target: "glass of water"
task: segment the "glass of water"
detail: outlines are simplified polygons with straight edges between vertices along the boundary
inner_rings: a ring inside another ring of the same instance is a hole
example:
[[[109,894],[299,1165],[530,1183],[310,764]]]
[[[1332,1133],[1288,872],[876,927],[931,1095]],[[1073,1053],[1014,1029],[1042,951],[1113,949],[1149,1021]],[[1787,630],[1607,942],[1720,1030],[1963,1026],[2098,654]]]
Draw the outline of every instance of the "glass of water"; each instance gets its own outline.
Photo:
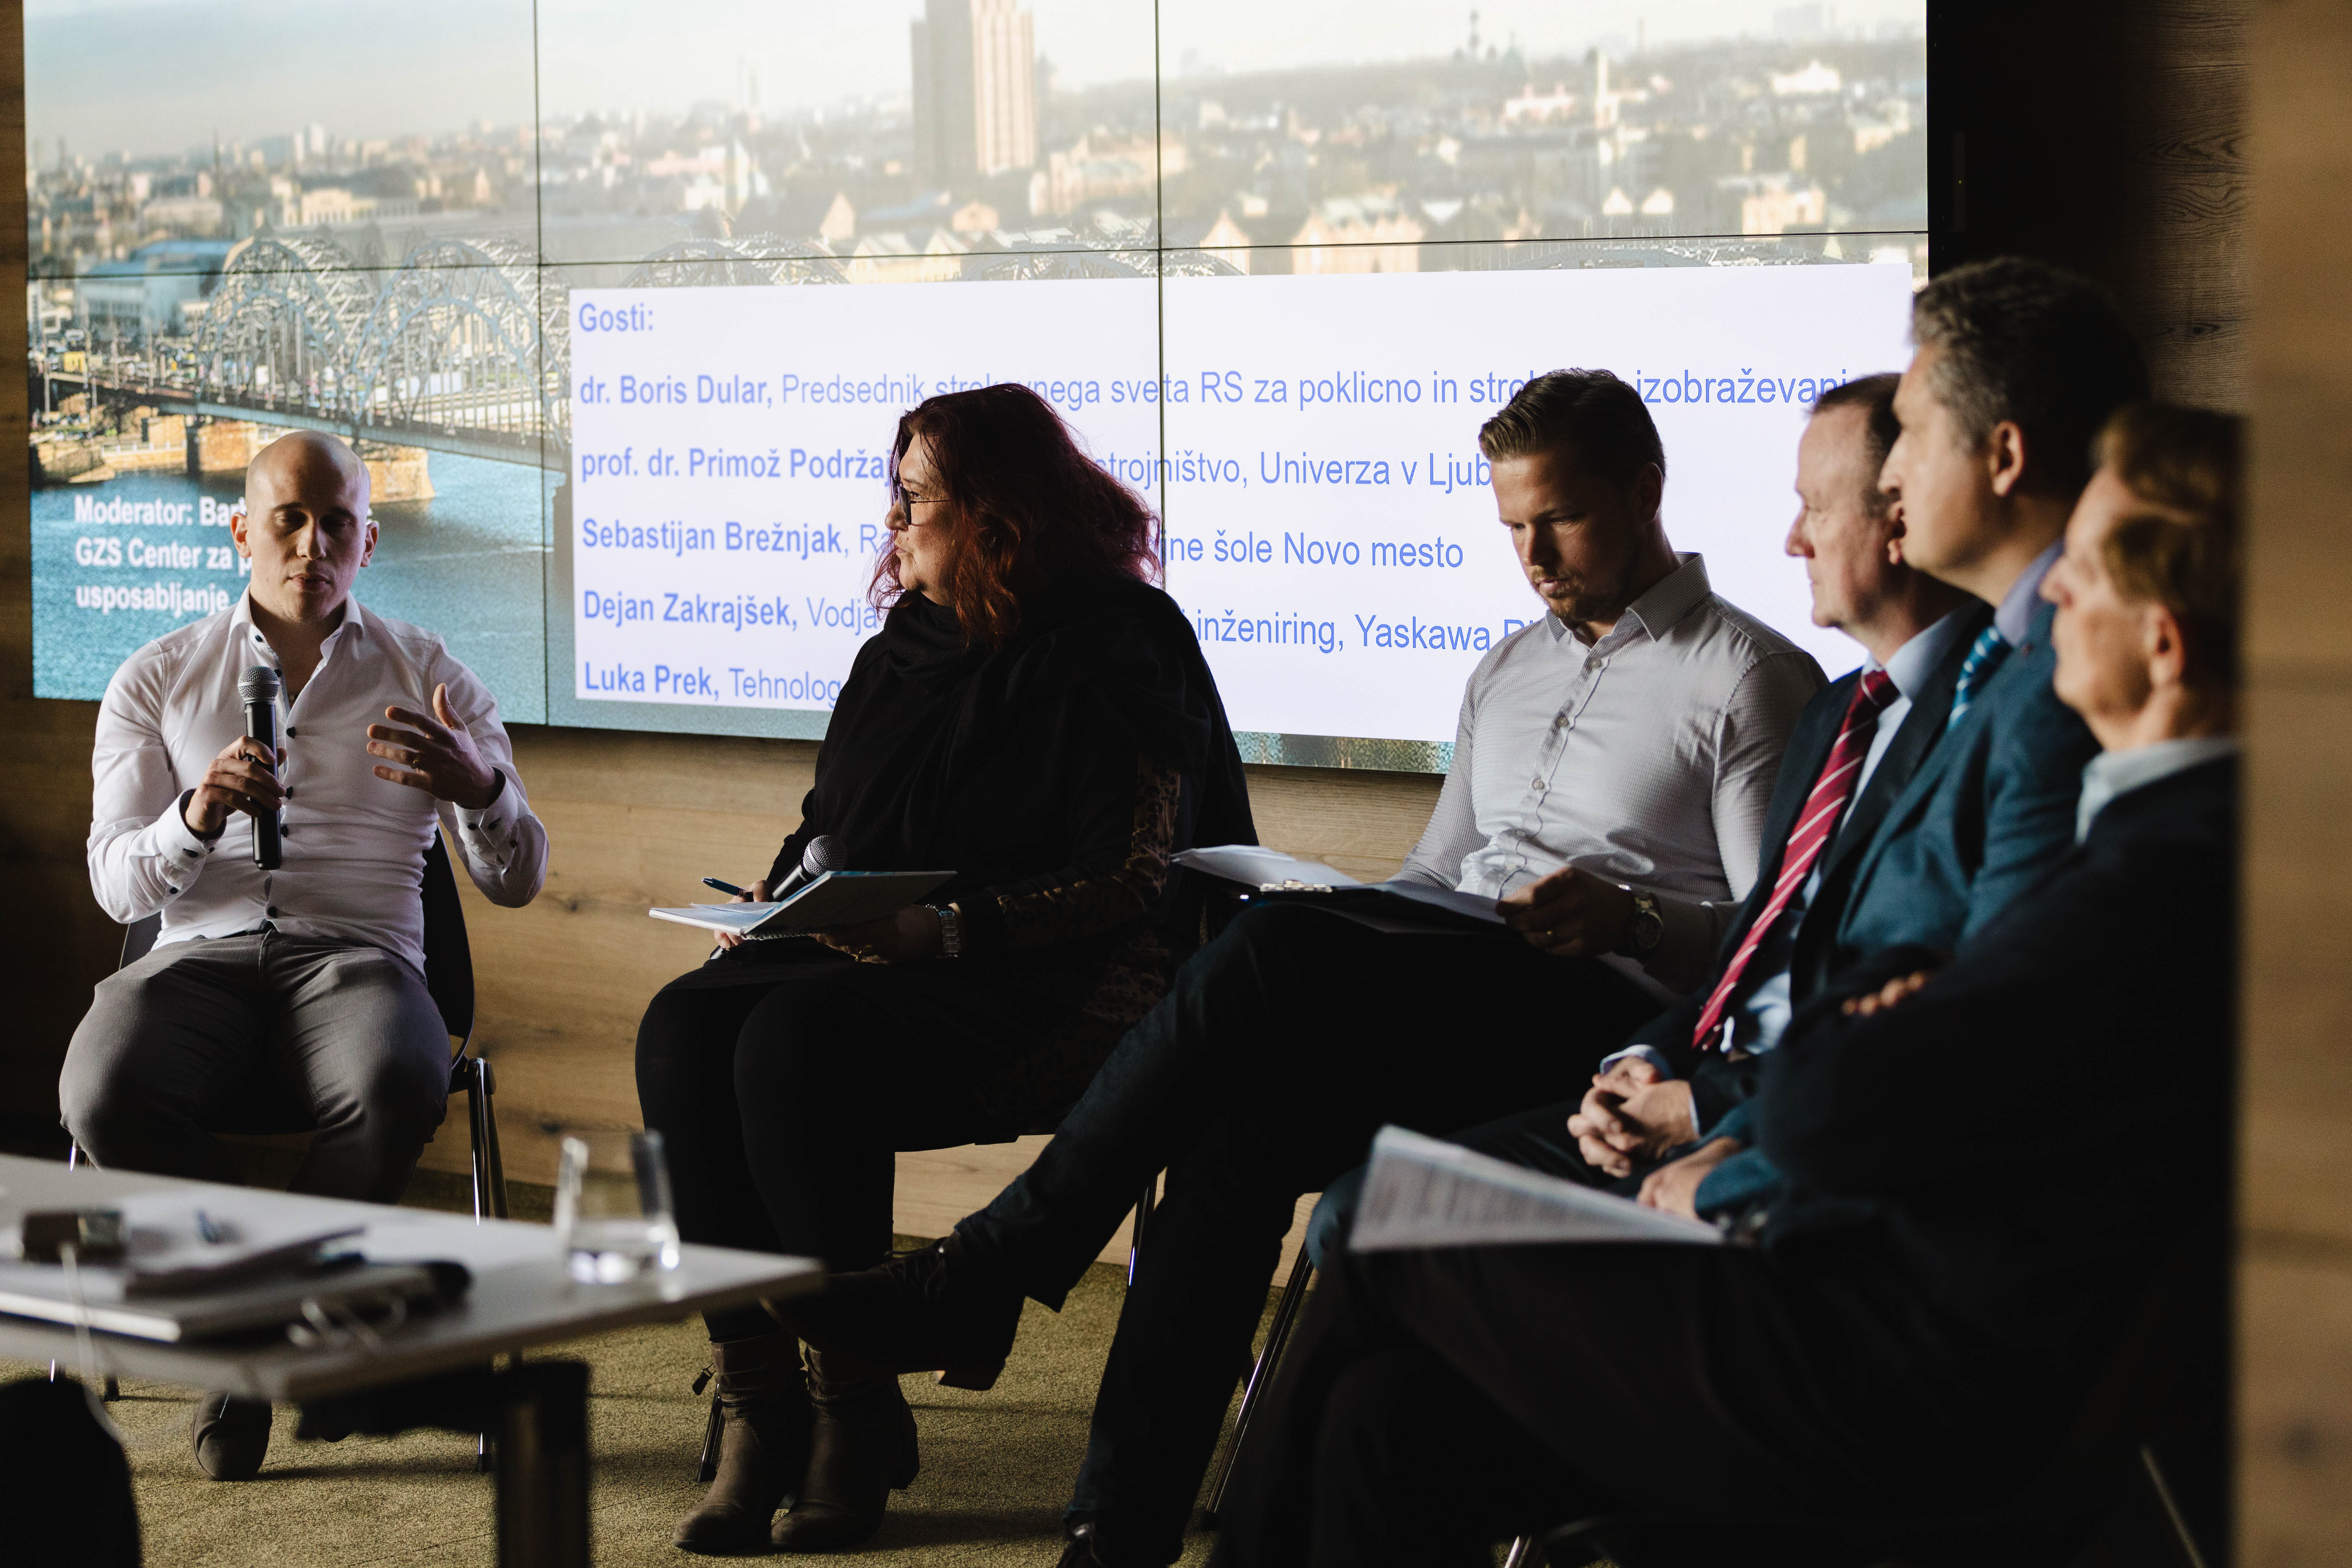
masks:
[[[569,1277],[582,1284],[621,1284],[678,1267],[680,1254],[662,1137],[658,1132],[598,1129],[572,1131],[562,1137],[553,1223],[564,1248]]]

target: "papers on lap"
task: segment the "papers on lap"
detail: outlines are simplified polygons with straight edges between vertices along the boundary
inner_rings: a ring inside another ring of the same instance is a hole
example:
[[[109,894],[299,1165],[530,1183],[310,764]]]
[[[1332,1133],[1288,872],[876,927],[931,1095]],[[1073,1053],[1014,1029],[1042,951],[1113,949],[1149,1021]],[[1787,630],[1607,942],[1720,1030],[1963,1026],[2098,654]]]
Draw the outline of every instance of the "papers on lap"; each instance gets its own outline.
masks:
[[[1470,1246],[1609,1242],[1721,1244],[1723,1235],[1715,1227],[1393,1126],[1379,1131],[1349,1242],[1352,1251]]]
[[[1253,890],[1245,901],[1297,901],[1384,932],[1419,934],[1460,934],[1507,930],[1494,899],[1401,879],[1366,885],[1329,866],[1255,846],[1228,846],[1184,851],[1172,858],[1175,863]]]
[[[887,916],[919,900],[954,877],[953,871],[831,871],[819,876],[785,900],[766,902],[738,902],[649,909],[650,917],[755,940],[842,929]]]

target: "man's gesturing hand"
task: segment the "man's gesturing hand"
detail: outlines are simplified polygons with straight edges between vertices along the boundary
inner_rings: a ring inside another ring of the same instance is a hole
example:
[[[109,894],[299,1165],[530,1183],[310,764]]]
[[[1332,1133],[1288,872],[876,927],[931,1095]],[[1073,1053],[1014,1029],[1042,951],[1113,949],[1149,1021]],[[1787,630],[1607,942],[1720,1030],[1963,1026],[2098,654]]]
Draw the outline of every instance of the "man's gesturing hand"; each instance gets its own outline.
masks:
[[[499,774],[482,761],[465,726],[449,705],[446,684],[435,688],[432,716],[396,705],[385,709],[387,718],[413,728],[405,731],[383,724],[369,725],[367,752],[400,765],[376,765],[373,771],[377,777],[425,792],[469,810],[481,810],[495,799],[501,786]]]
[[[1697,1137],[1690,1087],[1682,1080],[1666,1079],[1652,1062],[1635,1055],[1612,1063],[1606,1072],[1596,1075],[1578,1110],[1568,1119],[1567,1128],[1579,1141],[1580,1153],[1595,1168],[1615,1178],[1630,1174],[1636,1163],[1659,1159],[1667,1151]]]
[[[275,765],[267,748],[251,737],[240,737],[216,755],[184,809],[184,819],[190,829],[206,839],[220,834],[232,810],[255,815],[276,809],[282,804],[285,791],[274,775]],[[277,753],[278,762],[286,757],[282,748]]]
[[[1635,907],[1630,890],[1574,867],[1567,867],[1506,895],[1497,901],[1505,921],[1541,951],[1562,956],[1599,955],[1611,952],[1623,936]]]

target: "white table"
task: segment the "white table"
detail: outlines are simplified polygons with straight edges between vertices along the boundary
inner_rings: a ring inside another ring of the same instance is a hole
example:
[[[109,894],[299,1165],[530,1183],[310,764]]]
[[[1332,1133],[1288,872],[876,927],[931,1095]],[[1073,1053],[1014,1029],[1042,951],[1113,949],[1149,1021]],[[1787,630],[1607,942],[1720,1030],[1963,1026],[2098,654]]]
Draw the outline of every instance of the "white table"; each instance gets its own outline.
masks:
[[[677,1269],[631,1284],[580,1286],[567,1279],[554,1231],[549,1226],[272,1193],[0,1155],[0,1205],[8,1210],[104,1206],[128,1194],[176,1188],[224,1210],[281,1214],[297,1225],[365,1224],[360,1246],[379,1262],[451,1258],[467,1265],[474,1280],[463,1304],[413,1320],[382,1335],[379,1348],[299,1348],[279,1337],[268,1343],[175,1344],[107,1334],[92,1335],[100,1372],[296,1404],[376,1394],[380,1431],[430,1425],[495,1433],[500,1568],[583,1568],[588,1561],[586,1365],[573,1361],[530,1361],[499,1373],[485,1370],[495,1357],[644,1322],[677,1321],[695,1312],[813,1290],[823,1281],[816,1260],[687,1245]],[[0,1355],[79,1366],[78,1337],[70,1327],[0,1315]]]

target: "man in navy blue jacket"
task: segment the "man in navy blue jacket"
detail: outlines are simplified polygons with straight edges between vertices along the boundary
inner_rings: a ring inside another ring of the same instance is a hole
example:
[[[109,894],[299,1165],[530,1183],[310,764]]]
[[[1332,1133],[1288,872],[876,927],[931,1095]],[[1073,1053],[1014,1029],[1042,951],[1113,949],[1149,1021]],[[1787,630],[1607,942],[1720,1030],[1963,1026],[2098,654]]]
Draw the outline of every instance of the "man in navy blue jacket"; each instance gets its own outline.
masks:
[[[1998,916],[2071,846],[2081,768],[2098,750],[2088,729],[2051,690],[2050,607],[2038,598],[2071,510],[2088,479],[2091,438],[2117,407],[2147,393],[2145,362],[2111,300],[2091,282],[2037,262],[2005,259],[1958,268],[1934,280],[1914,301],[1915,359],[1894,394],[1895,435],[1877,479],[1893,510],[1885,524],[1895,559],[1979,603],[1965,645],[1941,651],[1897,727],[1885,722],[1843,816],[1815,809],[1832,779],[1840,722],[1852,722],[1859,675],[1823,690],[1801,719],[1783,761],[1755,885],[1706,983],[1636,1032],[1576,1105],[1546,1105],[1460,1134],[1457,1142],[1531,1166],[1596,1184],[1647,1173],[1678,1151],[1704,1146],[1673,1178],[1693,1184],[1728,1161],[1715,1186],[1726,1194],[1771,1180],[1765,1155],[1734,1153],[1758,1074],[1794,1010],[1864,954],[1909,943],[1947,951]],[[1335,1183],[1310,1227],[1309,1253],[1321,1261],[1346,1230],[1360,1172]]]
[[[1867,956],[1801,1010],[1760,1073],[1751,1127],[1780,1175],[1739,1216],[1757,1247],[1484,1247],[1335,1255],[1229,1501],[1219,1563],[1482,1564],[1495,1538],[1621,1509],[1695,1520],[1811,1512],[1930,1513],[1992,1505],[2047,1464],[2158,1263],[2226,1191],[2226,1148],[2210,1134],[2210,1087],[2230,1072],[2235,984],[2235,665],[2240,430],[2227,416],[2138,405],[2113,421],[2044,592],[2054,605],[2055,690],[2105,748],[2083,773],[2074,851],[1948,958],[1918,944]],[[1645,1189],[1652,1202],[1689,1212],[1689,1193],[1658,1176]]]

